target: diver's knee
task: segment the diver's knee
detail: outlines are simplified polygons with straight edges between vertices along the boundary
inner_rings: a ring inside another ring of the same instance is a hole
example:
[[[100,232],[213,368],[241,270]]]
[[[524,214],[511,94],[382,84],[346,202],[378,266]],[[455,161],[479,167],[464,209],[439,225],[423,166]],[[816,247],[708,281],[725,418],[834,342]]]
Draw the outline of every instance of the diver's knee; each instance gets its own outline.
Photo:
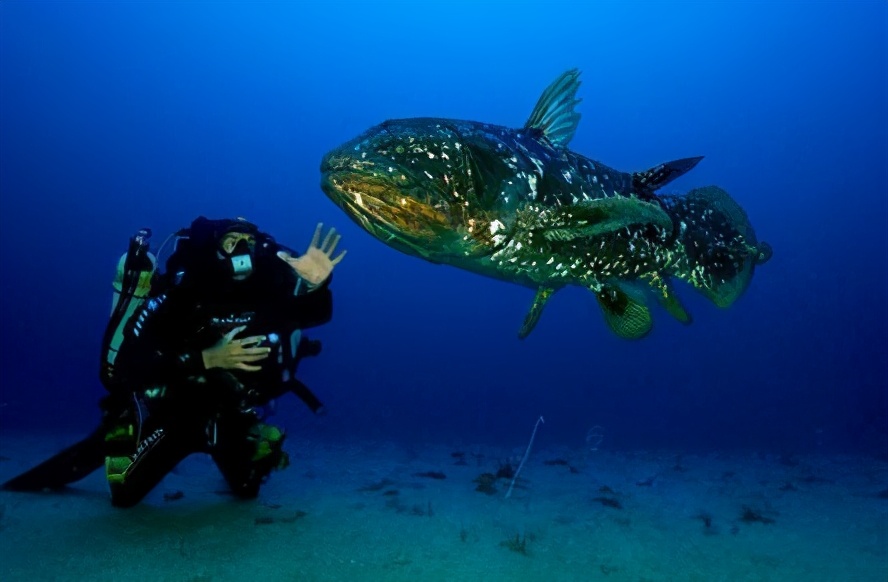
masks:
[[[232,494],[239,499],[244,500],[249,500],[256,499],[259,493],[260,485],[259,483],[250,483],[239,486],[231,487]]]
[[[133,495],[131,492],[112,487],[110,496],[111,504],[114,507],[124,509],[131,508],[137,505],[144,496]]]

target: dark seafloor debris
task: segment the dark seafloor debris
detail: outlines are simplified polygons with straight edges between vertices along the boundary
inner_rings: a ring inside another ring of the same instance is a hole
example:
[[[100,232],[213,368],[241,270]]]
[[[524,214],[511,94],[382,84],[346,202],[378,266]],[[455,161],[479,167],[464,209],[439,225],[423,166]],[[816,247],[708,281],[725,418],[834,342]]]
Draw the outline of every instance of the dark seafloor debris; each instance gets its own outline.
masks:
[[[527,543],[527,537],[516,532],[514,538],[508,538],[505,540],[501,541],[499,545],[508,549],[513,552],[526,556],[528,556]]]
[[[544,460],[543,463],[544,465],[549,466],[568,466],[569,464],[565,459],[559,458],[554,458],[556,459]]]
[[[497,476],[491,473],[483,473],[472,481],[477,484],[475,490],[489,495],[495,495],[498,491],[496,487]]]
[[[451,457],[455,459],[454,465],[468,465],[468,462],[466,460],[466,453],[461,451],[456,451],[451,453]]]
[[[746,523],[760,523],[768,525],[776,523],[774,519],[764,514],[769,513],[774,513],[772,512],[767,512],[744,505],[741,510],[740,520]]]
[[[307,516],[307,512],[300,510],[296,510],[293,514],[280,517],[276,517],[268,515],[264,516],[259,516],[254,519],[254,525],[267,525],[277,523],[293,523]]]
[[[358,492],[373,492],[380,491],[388,487],[394,482],[386,478],[381,480],[358,488]]]
[[[418,472],[413,474],[413,476],[433,479],[440,480],[446,479],[446,475],[442,472],[438,471],[428,471],[424,472]]]
[[[617,509],[622,509],[623,507],[619,500],[614,497],[599,496],[592,499],[593,502],[597,502],[606,507]]]

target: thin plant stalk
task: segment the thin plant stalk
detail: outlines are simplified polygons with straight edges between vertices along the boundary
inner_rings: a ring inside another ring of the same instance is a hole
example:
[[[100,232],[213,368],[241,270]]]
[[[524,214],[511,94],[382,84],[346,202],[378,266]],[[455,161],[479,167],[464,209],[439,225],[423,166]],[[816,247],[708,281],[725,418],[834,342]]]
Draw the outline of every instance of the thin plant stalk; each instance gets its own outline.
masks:
[[[524,455],[515,473],[505,496],[507,500],[510,496],[519,474],[528,458],[540,423],[544,423],[544,419],[541,415],[535,424],[535,425],[529,442]]]

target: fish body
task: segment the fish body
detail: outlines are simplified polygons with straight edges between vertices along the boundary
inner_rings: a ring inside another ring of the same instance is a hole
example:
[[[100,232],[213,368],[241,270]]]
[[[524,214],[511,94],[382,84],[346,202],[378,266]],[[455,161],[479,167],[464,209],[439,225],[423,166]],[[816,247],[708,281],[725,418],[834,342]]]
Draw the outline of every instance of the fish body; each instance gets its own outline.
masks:
[[[671,288],[671,278],[683,279],[721,306],[731,305],[747,286],[755,266],[770,257],[770,247],[757,241],[744,211],[719,187],[700,188],[682,196],[659,196],[655,190],[694,167],[702,157],[679,159],[642,172],[622,172],[567,148],[580,118],[575,111],[579,72],[571,69],[545,90],[527,123],[519,129],[466,120],[423,118],[387,120],[323,156],[321,189],[355,221],[380,240],[405,253],[536,289],[536,296],[519,334],[522,338],[531,332],[551,294],[566,285],[579,285],[595,293],[612,330],[624,338],[644,337],[653,325],[646,298],[652,295],[680,321],[691,321]]]

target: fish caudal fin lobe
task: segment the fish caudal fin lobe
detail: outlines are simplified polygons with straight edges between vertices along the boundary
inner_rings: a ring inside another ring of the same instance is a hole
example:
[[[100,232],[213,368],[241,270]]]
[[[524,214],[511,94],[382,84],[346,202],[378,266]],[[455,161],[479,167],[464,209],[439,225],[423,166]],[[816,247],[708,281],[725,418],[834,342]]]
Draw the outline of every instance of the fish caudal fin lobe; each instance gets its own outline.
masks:
[[[603,312],[606,322],[614,333],[623,339],[640,339],[647,335],[652,327],[652,319],[651,314],[647,306],[631,297],[624,291],[613,285],[604,285],[596,294],[600,306]]]
[[[579,79],[580,70],[576,69],[571,69],[562,74],[543,92],[525,126],[526,129],[538,131],[553,144],[560,147],[566,147],[573,137],[580,119],[580,114],[573,109],[581,100],[575,97],[580,84]]]
[[[688,282],[699,290],[719,307],[728,307],[740,297],[751,281],[755,266],[766,262],[772,255],[771,247],[766,243],[757,241],[754,231],[745,212],[723,189],[713,186],[694,189],[685,196],[663,198],[675,222],[677,235],[673,270],[675,275]]]
[[[526,338],[535,327],[547,302],[555,290],[549,287],[540,287],[537,291],[530,310],[526,316],[518,335],[520,339]]]
[[[634,173],[632,177],[634,187],[639,190],[647,189],[651,191],[654,191],[683,175],[695,167],[703,158],[703,156],[699,156],[670,161],[659,165],[646,171]]]

